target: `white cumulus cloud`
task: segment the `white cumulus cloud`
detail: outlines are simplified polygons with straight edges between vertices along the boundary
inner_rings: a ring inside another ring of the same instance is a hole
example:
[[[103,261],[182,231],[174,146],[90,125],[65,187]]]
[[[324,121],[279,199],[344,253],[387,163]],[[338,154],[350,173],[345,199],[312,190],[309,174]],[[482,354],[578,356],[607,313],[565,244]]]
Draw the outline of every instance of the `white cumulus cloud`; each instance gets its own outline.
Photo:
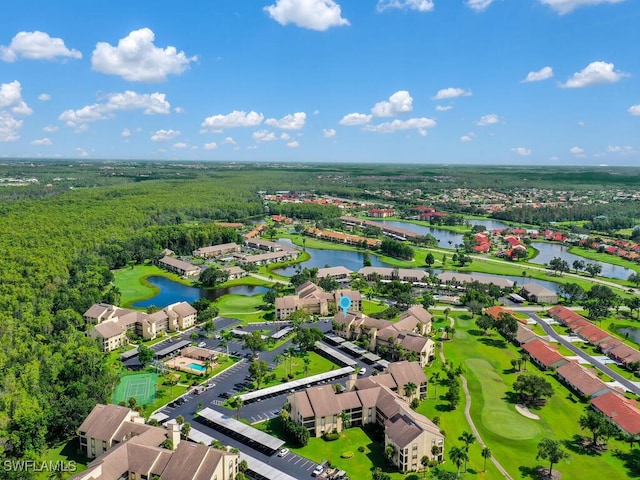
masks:
[[[371,111],[374,116],[379,117],[389,117],[398,115],[398,114],[411,112],[413,109],[412,105],[413,99],[407,90],[400,90],[391,95],[388,101],[382,101],[375,104]]]
[[[280,139],[284,141],[288,141],[292,138],[291,137],[288,133],[284,132],[280,134]]]
[[[485,126],[499,123],[500,121],[498,115],[494,114],[483,115],[478,121],[474,122],[479,126]]]
[[[471,96],[472,94],[471,90],[451,87],[439,90],[436,95],[431,99],[438,100],[456,98],[462,96]]]
[[[581,155],[584,153],[584,149],[580,147],[576,146],[573,147],[569,149],[570,153],[574,154],[575,155]]]
[[[280,119],[270,118],[265,120],[265,124],[274,127],[290,130],[298,130],[303,128],[306,122],[306,112],[297,112],[295,113],[286,115]]]
[[[434,9],[434,0],[379,0],[376,9],[381,12],[390,9],[402,9],[413,10],[421,12],[428,12]]]
[[[365,114],[359,113],[351,113],[344,116],[339,122],[339,124],[347,126],[362,125],[367,123],[371,121],[372,115]]]
[[[478,12],[481,12],[487,9],[495,0],[466,0],[466,5],[470,8]]]
[[[216,142],[209,142],[211,143],[207,143],[203,146],[205,150],[212,150],[217,149],[218,146]]]
[[[341,7],[333,0],[276,0],[275,4],[269,6],[265,6],[263,10],[273,19],[280,24],[284,26],[292,23],[300,27],[318,31],[324,31],[332,27],[339,26],[346,26],[350,25],[349,21],[342,16]]]
[[[533,71],[529,72],[524,80],[522,80],[522,83],[526,83],[542,81],[553,77],[553,70],[551,66],[546,66],[537,71]]]
[[[414,118],[403,120],[396,119],[390,122],[386,122],[376,125],[367,125],[363,128],[368,131],[380,133],[392,133],[401,130],[405,130],[416,129],[420,135],[427,135],[427,128],[431,128],[436,126],[436,121],[429,118],[421,117],[423,118]]]
[[[176,149],[183,149],[187,148],[188,145],[186,143],[182,142],[178,142],[178,143],[173,144],[173,148]]]
[[[450,105],[446,106],[441,105],[437,105],[435,108],[436,111],[448,111],[453,109],[453,106]]]
[[[28,32],[22,31],[14,36],[9,46],[0,46],[0,59],[6,62],[13,62],[19,58],[45,60],[53,60],[59,57],[73,58],[77,59],[82,58],[82,54],[78,50],[72,49],[68,49],[61,38],[52,38],[47,33],[38,31]]]
[[[0,142],[6,142],[15,141],[20,138],[18,131],[22,128],[24,121],[15,119],[12,115],[5,111],[0,110]]]
[[[52,145],[52,141],[49,138],[45,137],[45,138],[33,140],[31,143],[33,145],[41,145],[47,146]]]
[[[37,96],[38,100],[43,101],[43,102],[51,100],[51,95],[46,93],[41,93],[38,97]]]
[[[223,142],[221,143],[226,144],[236,145],[236,141],[231,137],[226,137],[223,141]]]
[[[70,109],[63,112],[59,117],[60,121],[65,121],[68,126],[77,126],[84,123],[113,118],[115,112],[119,111],[134,110],[143,110],[143,113],[149,115],[170,113],[170,105],[166,98],[165,94],[156,92],[151,94],[142,94],[132,91],[127,91],[120,93],[113,93],[106,96],[106,101],[102,103],[96,103],[92,105],[88,105],[77,110]]]
[[[323,134],[324,138],[331,138],[335,137],[336,133],[336,130],[334,129],[323,129]]]
[[[0,110],[6,109],[8,111],[13,114],[22,115],[30,115],[33,111],[22,98],[21,93],[22,88],[20,82],[16,80],[12,82],[0,84]]]
[[[274,141],[277,139],[276,134],[265,129],[254,132],[252,135],[253,140],[259,143],[262,142],[269,142]]]
[[[131,136],[131,130],[127,128],[124,128],[121,133],[121,136],[126,138]]]
[[[82,157],[87,157],[89,156],[88,152],[84,149],[80,147],[77,147],[76,150],[77,151],[79,156]]]
[[[521,156],[527,156],[531,155],[532,151],[532,150],[525,147],[515,147],[510,150]]]
[[[59,130],[59,127],[54,125],[48,125],[44,127],[42,129],[44,132],[51,133],[55,132]]]
[[[628,113],[635,116],[640,116],[640,104],[636,104],[638,105],[633,105],[628,109]]]
[[[205,118],[201,125],[202,128],[214,131],[220,131],[226,128],[251,127],[256,126],[261,124],[264,118],[263,114],[252,111],[248,112],[235,110],[226,115],[220,114],[215,115]]]
[[[472,138],[476,135],[472,132],[471,133],[461,136],[460,139],[461,142],[470,142],[474,139]]]
[[[547,5],[559,14],[562,15],[569,13],[579,7],[586,6],[596,5],[605,3],[610,4],[620,3],[625,0],[538,0],[543,4]]]
[[[120,39],[117,46],[113,46],[106,42],[98,42],[93,52],[92,59],[92,69],[101,73],[117,75],[129,81],[154,82],[166,81],[166,76],[172,74],[177,75],[183,73],[188,67],[190,63],[197,60],[197,56],[187,57],[184,51],[177,52],[176,47],[170,46],[163,49],[154,45],[155,33],[147,27],[130,32],[127,37]]]
[[[586,66],[585,68],[578,72],[577,72],[563,84],[560,85],[565,88],[581,88],[600,84],[615,83],[629,74],[623,72],[614,70],[614,64],[601,61],[595,61]]]
[[[290,148],[298,148],[300,144],[299,143],[299,142],[295,140],[288,143],[287,142],[287,147]]]
[[[179,130],[167,129],[169,130],[162,129],[157,131],[150,137],[153,142],[162,142],[171,140],[181,135],[181,133]]]

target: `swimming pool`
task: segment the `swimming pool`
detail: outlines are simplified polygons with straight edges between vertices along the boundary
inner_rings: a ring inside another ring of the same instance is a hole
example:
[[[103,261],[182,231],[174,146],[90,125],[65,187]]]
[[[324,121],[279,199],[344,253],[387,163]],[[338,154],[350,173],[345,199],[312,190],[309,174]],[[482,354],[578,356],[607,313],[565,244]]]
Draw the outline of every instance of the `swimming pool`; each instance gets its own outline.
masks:
[[[190,363],[188,366],[189,369],[195,370],[199,372],[204,372],[206,371],[206,367],[202,365],[195,363]]]

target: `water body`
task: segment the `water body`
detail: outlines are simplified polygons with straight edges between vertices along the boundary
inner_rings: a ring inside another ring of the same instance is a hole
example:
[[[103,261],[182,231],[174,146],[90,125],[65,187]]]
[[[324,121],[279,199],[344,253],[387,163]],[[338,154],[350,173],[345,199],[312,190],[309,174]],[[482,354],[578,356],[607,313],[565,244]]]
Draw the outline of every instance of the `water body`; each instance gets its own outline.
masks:
[[[323,268],[328,265],[331,266],[343,266],[353,271],[359,271],[363,266],[364,256],[362,252],[337,250],[328,250],[309,248],[305,250],[312,256],[309,260],[286,267],[275,269],[274,272],[281,275],[291,276],[304,268]],[[387,267],[391,265],[381,261],[374,255],[369,255],[372,265],[376,267]],[[280,239],[278,242],[299,248],[292,243],[290,239]]]
[[[624,335],[628,338],[629,338],[633,339],[636,343],[640,344],[640,329],[632,327],[627,327],[623,328],[619,328],[616,330],[618,334]]]
[[[502,230],[506,228],[511,228],[510,226],[500,221],[496,220],[470,220],[467,222],[471,225],[480,225],[484,226],[489,230]]]
[[[463,244],[463,235],[446,230],[433,227],[428,227],[407,222],[387,220],[381,220],[374,223],[405,229],[422,235],[430,234],[438,240],[438,246],[445,248],[451,248],[458,244]]]
[[[548,264],[554,257],[558,257],[566,261],[573,272],[572,263],[578,259],[586,263],[595,263],[600,265],[602,269],[600,276],[618,279],[626,279],[635,271],[628,268],[588,259],[568,252],[568,247],[560,244],[537,242],[532,242],[532,246],[541,252],[536,257],[530,260],[530,262],[542,265]]]
[[[269,290],[265,287],[259,286],[247,286],[245,285],[226,288],[208,289],[203,289],[184,285],[161,276],[152,276],[147,279],[149,283],[161,289],[156,296],[132,304],[132,307],[139,308],[143,308],[151,306],[163,307],[178,302],[186,302],[190,303],[201,298],[206,298],[213,301],[222,296],[228,294],[235,294],[248,296],[265,293]]]

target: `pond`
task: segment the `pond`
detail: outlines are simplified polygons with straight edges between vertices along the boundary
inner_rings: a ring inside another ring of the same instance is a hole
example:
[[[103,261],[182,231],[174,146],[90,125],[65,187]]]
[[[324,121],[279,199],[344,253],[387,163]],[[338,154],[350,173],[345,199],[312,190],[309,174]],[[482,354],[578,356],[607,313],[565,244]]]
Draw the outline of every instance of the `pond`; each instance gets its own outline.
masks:
[[[477,220],[468,220],[469,225],[480,225],[485,226],[487,230],[502,230],[506,228],[513,228],[508,225],[500,221],[491,219],[485,220]]]
[[[228,294],[235,294],[248,296],[265,293],[269,290],[265,287],[259,286],[250,286],[244,285],[225,288],[209,289],[203,289],[184,285],[161,276],[151,276],[146,279],[149,283],[161,289],[155,296],[132,304],[133,308],[143,308],[151,306],[163,307],[178,302],[186,302],[190,303],[201,298],[206,298],[213,301],[222,296]]]
[[[640,344],[640,330],[639,328],[631,327],[623,327],[625,328],[620,328],[616,329],[617,334],[623,335],[627,338],[630,338],[637,343]]]
[[[351,270],[356,272],[362,268],[364,257],[363,253],[358,251],[328,250],[309,248],[305,250],[312,256],[309,260],[286,267],[274,269],[274,273],[287,276],[292,276],[299,270],[306,268],[323,268],[328,265],[331,266],[343,266]],[[374,255],[369,255],[372,265],[376,267],[385,266],[392,266],[380,260]],[[278,242],[299,248],[292,243],[290,239],[280,239]]]
[[[404,229],[423,235],[429,234],[436,238],[440,247],[446,248],[450,248],[463,243],[463,235],[446,230],[433,227],[429,227],[406,222],[387,220],[382,220],[380,221],[375,221],[375,223]]]
[[[614,265],[608,263],[592,260],[570,253],[567,246],[553,243],[532,242],[532,246],[538,250],[539,254],[534,258],[530,260],[530,262],[542,265],[548,264],[554,257],[558,257],[566,261],[573,272],[572,264],[576,260],[580,260],[586,263],[598,263],[602,268],[601,276],[611,278],[622,279],[626,280],[635,271],[625,267]]]

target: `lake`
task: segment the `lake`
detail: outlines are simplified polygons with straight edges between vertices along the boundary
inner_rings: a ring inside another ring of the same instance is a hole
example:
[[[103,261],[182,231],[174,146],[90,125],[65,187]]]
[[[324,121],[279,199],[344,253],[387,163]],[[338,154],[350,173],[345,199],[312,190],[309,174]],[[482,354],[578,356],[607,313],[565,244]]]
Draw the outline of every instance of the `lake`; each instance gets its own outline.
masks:
[[[143,308],[151,306],[163,307],[178,302],[186,302],[191,303],[201,298],[206,298],[212,301],[226,294],[235,294],[248,296],[265,293],[269,290],[265,287],[259,286],[247,286],[245,285],[226,288],[208,289],[203,289],[184,285],[161,276],[152,276],[147,278],[147,281],[160,289],[159,293],[153,297],[131,304],[135,308]]]
[[[485,226],[487,230],[491,231],[492,230],[502,230],[506,228],[514,228],[500,221],[496,220],[468,220],[469,225],[480,225]]]
[[[422,235],[430,234],[438,240],[438,246],[445,248],[450,248],[463,243],[463,235],[446,230],[433,227],[429,227],[406,222],[387,220],[374,221],[379,224],[400,228]]]
[[[624,328],[619,328],[615,331],[619,334],[624,335],[628,338],[629,338],[633,339],[636,343],[640,344],[640,330],[639,328],[631,327],[626,327]]]
[[[568,252],[568,247],[560,244],[537,242],[532,242],[532,246],[540,252],[537,256],[530,260],[530,262],[542,265],[548,264],[554,257],[558,257],[566,261],[573,272],[572,263],[578,259],[586,263],[597,263],[603,268],[600,276],[626,280],[635,271],[628,268],[588,259]]]
[[[331,266],[343,266],[353,271],[359,271],[363,266],[364,256],[362,252],[355,251],[329,250],[306,248],[306,251],[312,256],[309,260],[286,267],[274,269],[274,273],[287,276],[291,276],[304,268],[323,268],[328,265]],[[390,265],[380,260],[374,255],[369,255],[372,265],[377,267]],[[293,244],[290,239],[280,239],[279,243],[285,244],[300,249],[302,248]]]

